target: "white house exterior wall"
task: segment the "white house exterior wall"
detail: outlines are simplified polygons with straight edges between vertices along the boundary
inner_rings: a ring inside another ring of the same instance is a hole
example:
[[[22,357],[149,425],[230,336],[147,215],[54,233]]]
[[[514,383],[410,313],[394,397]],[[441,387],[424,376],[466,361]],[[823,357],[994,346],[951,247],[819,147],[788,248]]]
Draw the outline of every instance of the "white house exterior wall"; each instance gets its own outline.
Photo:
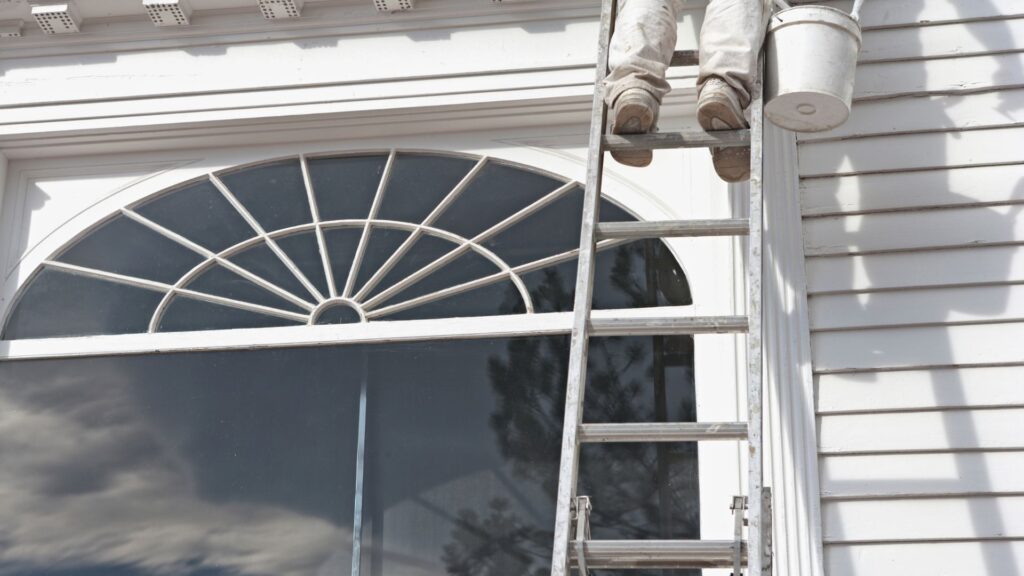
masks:
[[[864,42],[857,78],[856,101],[850,122],[833,132],[799,137],[798,151],[819,439],[819,455],[826,570],[829,575],[905,576],[1024,573],[1024,412],[1023,293],[1024,259],[1021,207],[1024,197],[1024,4],[1010,0],[868,0],[863,8]]]

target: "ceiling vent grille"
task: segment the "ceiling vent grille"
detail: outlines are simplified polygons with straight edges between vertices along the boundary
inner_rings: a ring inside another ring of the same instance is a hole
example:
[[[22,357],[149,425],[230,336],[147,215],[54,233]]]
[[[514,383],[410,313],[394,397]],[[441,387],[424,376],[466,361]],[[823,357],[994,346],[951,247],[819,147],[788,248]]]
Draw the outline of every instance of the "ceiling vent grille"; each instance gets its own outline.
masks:
[[[381,12],[389,12],[410,10],[414,8],[414,0],[374,0],[374,4],[377,10]]]
[[[259,0],[260,9],[265,19],[271,20],[282,19],[299,18],[303,4],[303,0]]]
[[[7,21],[0,21],[0,38],[17,38],[21,37],[21,33],[23,22],[20,20],[11,20]]]
[[[54,34],[77,33],[80,29],[81,19],[74,4],[70,2],[39,5],[32,5],[31,12],[37,23],[45,34]]]
[[[187,0],[143,0],[143,5],[149,16],[156,26],[186,26],[190,23],[189,18],[192,12]]]

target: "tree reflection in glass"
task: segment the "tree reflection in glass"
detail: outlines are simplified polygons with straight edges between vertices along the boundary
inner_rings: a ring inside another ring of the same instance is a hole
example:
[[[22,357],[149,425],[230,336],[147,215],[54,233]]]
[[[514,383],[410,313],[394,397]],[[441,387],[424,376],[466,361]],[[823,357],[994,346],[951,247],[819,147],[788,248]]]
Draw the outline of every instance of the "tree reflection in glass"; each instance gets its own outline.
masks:
[[[569,337],[534,337],[459,344],[458,351],[440,344],[410,348],[405,360],[416,372],[374,360],[368,419],[366,511],[362,538],[364,554],[361,574],[486,576],[541,575],[549,569]],[[699,503],[695,444],[588,445],[582,452],[580,493],[590,495],[595,505],[592,521],[595,538],[699,538]],[[591,346],[585,419],[592,422],[695,421],[692,338],[688,337],[597,338]],[[690,303],[685,278],[663,243],[645,242],[622,246],[598,261],[610,281],[600,282],[594,301],[601,307],[635,307]],[[574,271],[571,266],[540,271],[528,285],[539,311],[559,311],[571,308]],[[686,571],[646,571],[650,573],[691,574]]]

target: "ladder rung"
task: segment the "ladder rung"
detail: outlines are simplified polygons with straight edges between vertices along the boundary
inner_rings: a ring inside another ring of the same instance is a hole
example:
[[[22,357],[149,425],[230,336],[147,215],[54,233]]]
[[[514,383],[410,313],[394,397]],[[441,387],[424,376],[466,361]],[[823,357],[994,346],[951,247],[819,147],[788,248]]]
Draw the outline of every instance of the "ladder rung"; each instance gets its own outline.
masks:
[[[698,128],[693,128],[678,132],[659,132],[647,134],[617,135],[603,135],[603,146],[606,151],[617,150],[645,150],[685,148],[729,147],[744,146],[749,145],[750,133],[749,129],[733,130],[726,130],[707,132]]]
[[[699,51],[695,50],[680,50],[674,52],[670,64],[672,66],[694,66],[699,65]]]
[[[681,237],[718,236],[741,236],[749,234],[749,221],[745,219],[720,219],[718,220],[681,220],[637,222],[615,222],[599,223],[596,230],[597,240],[614,239],[629,239]]]
[[[583,543],[584,553],[588,569],[623,569],[722,568],[733,567],[735,541],[635,540],[588,540]],[[570,562],[575,566],[576,555],[575,546],[569,545]],[[741,545],[742,560],[746,561],[746,543]]]
[[[744,316],[656,316],[652,314],[636,313],[640,311],[656,311],[658,308],[617,310],[615,311],[603,310],[601,316],[591,315],[589,336],[615,336],[680,335],[718,333],[744,333],[748,327],[748,319]]]
[[[684,422],[682,423],[589,423],[580,425],[579,442],[592,443],[623,442],[680,442],[722,440],[747,440],[747,427],[745,422],[717,422],[703,423]]]

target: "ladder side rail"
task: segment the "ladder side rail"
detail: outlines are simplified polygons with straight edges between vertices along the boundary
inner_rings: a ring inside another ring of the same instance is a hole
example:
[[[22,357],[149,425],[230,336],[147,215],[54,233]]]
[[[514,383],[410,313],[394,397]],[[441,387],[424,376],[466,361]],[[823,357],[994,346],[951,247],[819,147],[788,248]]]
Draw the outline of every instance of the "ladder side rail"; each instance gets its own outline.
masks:
[[[763,558],[766,552],[764,508],[761,504],[763,485],[763,353],[762,262],[763,236],[763,79],[764,71],[762,55],[758,61],[758,75],[751,104],[751,173],[749,183],[749,222],[747,276],[748,305],[747,362],[748,501],[752,504],[748,507],[748,560],[747,576],[765,576]]]
[[[604,158],[602,141],[607,115],[607,108],[604,103],[603,81],[608,69],[609,49],[616,11],[616,0],[602,0],[595,83],[590,124],[586,180],[584,193],[572,331],[563,425],[563,432],[556,503],[556,517],[553,543],[551,576],[569,576],[569,540],[571,521],[571,506],[576,494],[580,442],[579,436],[584,398],[589,340],[588,329],[591,306],[596,251],[595,246]]]

